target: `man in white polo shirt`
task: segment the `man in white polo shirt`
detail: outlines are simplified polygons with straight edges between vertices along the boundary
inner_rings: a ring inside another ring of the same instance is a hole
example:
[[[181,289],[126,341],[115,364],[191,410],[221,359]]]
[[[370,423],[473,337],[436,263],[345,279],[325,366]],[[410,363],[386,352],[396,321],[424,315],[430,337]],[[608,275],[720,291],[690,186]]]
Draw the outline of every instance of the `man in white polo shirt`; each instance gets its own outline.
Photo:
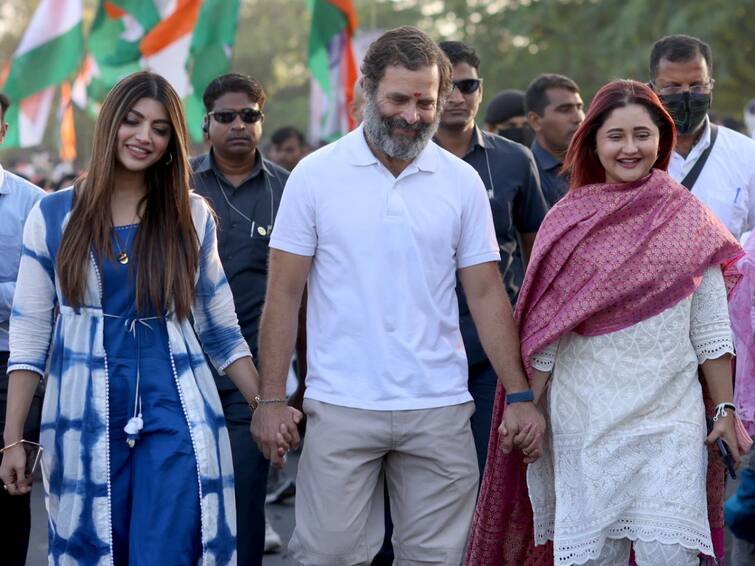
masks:
[[[711,125],[707,114],[711,104],[714,81],[712,77],[713,60],[710,46],[697,38],[685,35],[671,35],[658,40],[653,46],[650,57],[651,85],[676,123],[677,142],[669,167],[669,174],[688,188],[711,209],[736,238],[755,227],[755,141],[729,128]]]
[[[365,105],[363,126],[302,160],[289,178],[272,235],[268,288],[261,329],[260,353],[262,384],[260,404],[253,417],[253,434],[265,454],[279,459],[275,441],[283,419],[284,382],[296,335],[297,313],[304,285],[308,281],[308,373],[304,407],[308,417],[307,438],[297,476],[296,527],[289,546],[294,558],[304,564],[368,564],[383,541],[383,476],[391,494],[396,559],[402,564],[460,564],[474,507],[478,480],[477,460],[469,421],[474,409],[467,387],[467,365],[460,330],[454,280],[458,271],[483,345],[510,399],[503,425],[507,433],[504,449],[520,448],[531,458],[537,458],[545,421],[531,401],[520,358],[518,336],[496,263],[499,257],[486,191],[475,169],[431,142],[451,80],[451,64],[432,40],[414,27],[403,27],[385,33],[370,46],[362,66]]]

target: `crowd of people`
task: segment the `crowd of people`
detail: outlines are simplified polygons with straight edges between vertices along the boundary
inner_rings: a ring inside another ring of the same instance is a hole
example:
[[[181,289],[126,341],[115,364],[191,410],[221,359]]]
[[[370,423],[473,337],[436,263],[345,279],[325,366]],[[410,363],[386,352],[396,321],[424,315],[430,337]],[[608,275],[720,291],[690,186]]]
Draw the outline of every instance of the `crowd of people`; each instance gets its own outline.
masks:
[[[755,140],[709,120],[714,79],[712,49],[700,39],[678,34],[658,39],[649,56],[650,81],[614,80],[601,87],[586,109],[577,82],[554,72],[536,76],[525,91],[505,90],[490,100],[482,129],[476,124],[485,89],[475,48],[458,41],[436,42],[407,25],[384,33],[367,49],[351,109],[357,129],[312,152],[296,127],[281,128],[261,152],[266,92],[255,78],[234,72],[214,78],[203,94],[206,153],[191,157],[183,107],[166,79],[147,71],[125,77],[110,91],[97,118],[89,167],[67,187],[48,194],[22,177],[0,168],[0,414],[3,426],[0,505],[3,564],[24,564],[29,535],[29,495],[36,466],[41,466],[48,514],[50,564],[260,564],[266,548],[265,502],[271,468],[282,469],[288,452],[300,449],[290,554],[300,565],[365,564],[683,566],[724,560],[724,525],[737,535],[733,560],[755,560],[755,459],[748,458],[755,421],[755,236]],[[742,475],[739,491],[724,505],[725,475]],[[295,359],[296,391],[286,386]],[[2,118],[11,101],[0,95]]]

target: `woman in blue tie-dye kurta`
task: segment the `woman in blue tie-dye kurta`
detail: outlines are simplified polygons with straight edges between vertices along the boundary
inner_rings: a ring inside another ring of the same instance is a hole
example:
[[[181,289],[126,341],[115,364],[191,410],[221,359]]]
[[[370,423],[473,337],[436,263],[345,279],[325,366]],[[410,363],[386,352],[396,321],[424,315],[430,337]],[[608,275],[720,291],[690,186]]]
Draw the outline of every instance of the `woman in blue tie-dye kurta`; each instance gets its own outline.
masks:
[[[24,247],[11,320],[9,417],[5,432],[6,445],[16,440],[12,416],[24,413],[26,386],[35,374],[48,376],[42,421],[43,468],[49,517],[49,559],[51,564],[235,564],[235,511],[231,454],[220,401],[200,344],[219,371],[225,370],[249,400],[257,391],[258,376],[238,327],[233,300],[218,257],[214,217],[203,199],[189,192],[185,129],[178,97],[163,78],[148,72],[125,78],[107,97],[98,121],[89,176],[73,188],[46,197],[32,211],[25,226]],[[11,492],[26,491],[21,451],[6,451],[1,476]],[[105,241],[97,238],[96,220],[86,214],[87,205],[97,212],[97,179],[107,178],[108,158],[112,163],[112,188],[100,188],[102,201],[108,204]],[[75,292],[76,270],[70,267],[72,242],[80,233],[90,234],[83,258],[79,297]],[[127,196],[138,195],[142,194],[130,210]],[[179,262],[171,264],[171,254],[178,250]],[[183,274],[179,268],[193,265],[195,269]],[[117,141],[104,146],[116,131]],[[156,287],[165,299],[150,294]],[[144,278],[147,272],[159,282]]]

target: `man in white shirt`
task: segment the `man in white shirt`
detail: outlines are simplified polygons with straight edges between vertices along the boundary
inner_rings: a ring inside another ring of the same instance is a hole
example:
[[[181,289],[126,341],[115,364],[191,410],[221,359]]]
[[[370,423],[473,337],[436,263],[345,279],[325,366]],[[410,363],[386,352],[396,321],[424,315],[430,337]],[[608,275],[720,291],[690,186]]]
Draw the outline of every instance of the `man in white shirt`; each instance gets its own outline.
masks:
[[[677,142],[669,167],[669,173],[675,180],[691,186],[692,193],[707,205],[737,238],[755,226],[755,140],[722,126],[712,127],[707,114],[711,104],[714,81],[711,77],[713,68],[712,53],[709,45],[697,38],[684,35],[671,35],[658,40],[653,46],[650,57],[651,85],[674,120],[677,128]],[[694,177],[695,164],[701,159],[706,159],[693,186],[690,177]],[[712,142],[714,129],[718,129],[712,149],[705,155]]]
[[[474,408],[467,387],[467,363],[460,331],[454,280],[458,272],[484,348],[510,398],[503,424],[506,451],[518,446],[530,458],[537,458],[545,421],[529,398],[528,385],[521,366],[517,333],[496,263],[499,257],[486,191],[475,169],[431,142],[451,83],[451,64],[434,42],[417,28],[403,27],[385,33],[370,46],[362,66],[365,105],[363,126],[302,160],[289,179],[272,235],[268,288],[262,322],[260,345],[262,397],[253,418],[253,434],[267,456],[279,458],[275,437],[285,421],[284,382],[296,334],[297,314],[304,285],[308,282],[308,372],[304,408],[308,416],[307,437],[297,476],[296,527],[289,546],[294,558],[304,564],[368,564],[383,542],[383,476],[391,494],[396,559],[403,564],[460,564],[479,484],[477,462],[469,421]]]

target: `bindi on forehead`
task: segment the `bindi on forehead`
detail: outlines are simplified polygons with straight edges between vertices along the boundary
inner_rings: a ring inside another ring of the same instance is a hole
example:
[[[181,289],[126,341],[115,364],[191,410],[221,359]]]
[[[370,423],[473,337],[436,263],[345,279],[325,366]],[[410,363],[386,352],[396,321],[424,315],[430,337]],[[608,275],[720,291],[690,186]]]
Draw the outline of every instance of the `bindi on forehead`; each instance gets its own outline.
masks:
[[[418,92],[414,92],[413,95],[415,98],[419,99],[422,95],[424,93]]]

